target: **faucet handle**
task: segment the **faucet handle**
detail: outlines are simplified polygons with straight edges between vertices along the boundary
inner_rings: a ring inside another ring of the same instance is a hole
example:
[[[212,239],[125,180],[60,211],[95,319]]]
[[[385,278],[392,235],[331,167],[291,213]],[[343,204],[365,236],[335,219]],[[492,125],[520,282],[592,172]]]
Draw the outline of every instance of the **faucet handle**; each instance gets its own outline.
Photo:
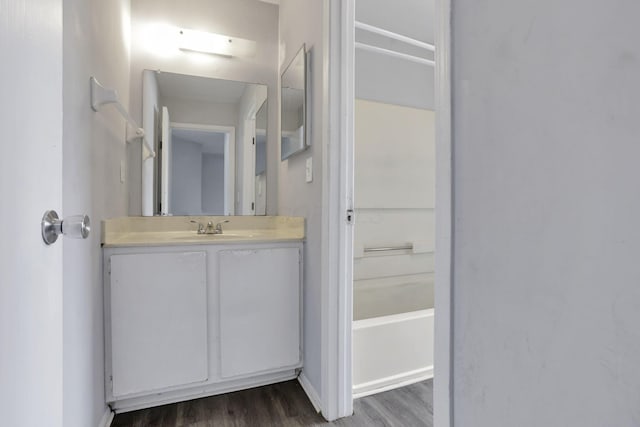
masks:
[[[229,220],[224,220],[219,222],[218,222],[215,227],[216,231],[218,234],[222,234],[222,224],[230,222]]]
[[[205,232],[205,228],[203,224],[199,222],[192,220],[190,222],[198,225],[197,233],[200,234],[204,234]]]

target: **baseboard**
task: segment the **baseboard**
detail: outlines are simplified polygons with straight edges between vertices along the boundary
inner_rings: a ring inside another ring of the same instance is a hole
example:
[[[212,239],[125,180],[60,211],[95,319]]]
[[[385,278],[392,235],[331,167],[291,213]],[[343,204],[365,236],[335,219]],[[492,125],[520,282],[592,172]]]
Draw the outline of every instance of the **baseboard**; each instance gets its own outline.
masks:
[[[117,414],[147,408],[194,399],[227,393],[295,379],[297,376],[297,369],[291,369],[282,372],[278,372],[237,379],[223,381],[221,382],[195,386],[185,389],[179,389],[152,394],[138,396],[111,401],[111,406]]]
[[[111,410],[109,407],[107,407],[103,416],[100,421],[98,425],[98,427],[109,427],[111,424],[114,418],[115,414]]]
[[[315,389],[303,373],[298,376],[298,381],[306,394],[317,413],[321,413],[321,400],[317,393]]]
[[[353,397],[354,399],[395,389],[433,378],[433,366],[428,367],[383,378],[363,384],[354,385],[353,390]]]

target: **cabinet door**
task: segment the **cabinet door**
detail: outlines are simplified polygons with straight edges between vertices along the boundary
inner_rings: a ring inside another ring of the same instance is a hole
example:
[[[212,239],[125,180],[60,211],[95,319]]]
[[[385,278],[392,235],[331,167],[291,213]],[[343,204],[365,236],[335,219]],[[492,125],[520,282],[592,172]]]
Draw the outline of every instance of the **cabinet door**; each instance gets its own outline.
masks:
[[[296,365],[300,363],[300,268],[298,248],[279,248],[271,249],[233,250],[219,252],[220,288],[221,375],[226,378]]]
[[[208,376],[206,258],[206,252],[181,252],[114,255],[110,257],[110,308],[112,375],[112,390],[115,397],[205,381]]]

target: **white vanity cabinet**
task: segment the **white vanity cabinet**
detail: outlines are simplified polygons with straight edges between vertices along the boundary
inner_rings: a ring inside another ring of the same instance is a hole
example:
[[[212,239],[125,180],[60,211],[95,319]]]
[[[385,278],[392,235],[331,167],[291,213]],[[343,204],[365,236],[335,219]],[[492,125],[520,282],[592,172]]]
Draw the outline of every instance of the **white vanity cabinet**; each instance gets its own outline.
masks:
[[[228,243],[104,248],[106,387],[107,401],[119,412],[231,391],[295,378],[302,362],[301,335],[301,273],[302,241]]]

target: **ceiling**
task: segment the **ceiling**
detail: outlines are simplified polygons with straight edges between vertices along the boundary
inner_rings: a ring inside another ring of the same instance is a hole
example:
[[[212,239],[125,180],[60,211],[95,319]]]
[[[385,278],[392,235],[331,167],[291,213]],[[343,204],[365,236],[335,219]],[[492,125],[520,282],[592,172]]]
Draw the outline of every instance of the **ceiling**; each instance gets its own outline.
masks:
[[[172,128],[172,135],[173,143],[179,143],[183,141],[200,144],[202,148],[203,153],[219,155],[224,155],[225,137],[225,133],[221,132],[188,129]]]
[[[249,83],[179,74],[164,72],[157,72],[158,85],[161,96],[165,98],[173,98],[203,102],[210,102],[215,99],[215,103],[238,104],[245,89]]]

